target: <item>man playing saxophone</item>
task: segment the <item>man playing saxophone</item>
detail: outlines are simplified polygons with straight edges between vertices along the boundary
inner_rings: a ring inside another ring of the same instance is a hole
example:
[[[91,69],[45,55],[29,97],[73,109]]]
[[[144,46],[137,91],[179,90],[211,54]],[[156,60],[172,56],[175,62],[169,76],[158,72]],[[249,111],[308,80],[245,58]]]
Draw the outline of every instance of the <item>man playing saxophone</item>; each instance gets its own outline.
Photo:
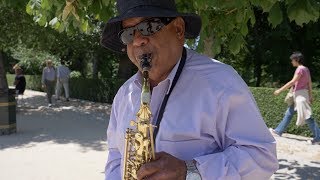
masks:
[[[269,179],[278,168],[278,162],[276,156],[276,142],[268,130],[261,116],[254,100],[247,86],[241,78],[232,67],[183,47],[186,38],[190,39],[198,37],[201,27],[201,19],[197,14],[179,13],[176,9],[174,0],[117,0],[117,8],[120,15],[109,20],[104,29],[101,42],[104,47],[119,53],[126,52],[129,58],[139,69],[137,73],[121,86],[114,99],[110,120],[107,132],[108,150],[108,158],[105,169],[105,180],[120,180],[123,176],[123,167],[131,161],[123,158],[129,153],[125,149],[128,129],[132,128],[132,120],[137,120],[137,113],[141,108],[141,95],[144,75],[140,57],[146,54],[150,55],[150,68],[148,72],[148,80],[150,84],[150,123],[153,127],[152,136],[154,143],[155,159],[141,165],[134,175],[137,179],[160,180],[168,180],[201,179],[205,180],[224,179]],[[136,144],[137,149],[142,146]],[[140,139],[137,135],[136,140]]]

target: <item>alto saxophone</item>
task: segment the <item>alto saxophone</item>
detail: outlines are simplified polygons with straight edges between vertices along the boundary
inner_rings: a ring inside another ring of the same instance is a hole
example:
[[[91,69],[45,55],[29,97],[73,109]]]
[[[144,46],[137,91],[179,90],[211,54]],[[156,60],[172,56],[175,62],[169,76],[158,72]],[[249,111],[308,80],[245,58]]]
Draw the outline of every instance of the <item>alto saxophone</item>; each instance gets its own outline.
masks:
[[[151,54],[144,54],[141,58],[141,63],[143,78],[143,83],[141,95],[141,101],[140,108],[136,115],[136,121],[131,121],[130,124],[131,126],[136,127],[135,129],[127,128],[125,136],[125,145],[123,163],[123,169],[122,180],[137,180],[137,172],[142,165],[155,159],[155,154],[153,136],[153,127],[155,127],[151,124],[151,120],[152,114],[150,108],[150,103],[151,95],[150,88],[148,71],[150,70],[150,66]]]

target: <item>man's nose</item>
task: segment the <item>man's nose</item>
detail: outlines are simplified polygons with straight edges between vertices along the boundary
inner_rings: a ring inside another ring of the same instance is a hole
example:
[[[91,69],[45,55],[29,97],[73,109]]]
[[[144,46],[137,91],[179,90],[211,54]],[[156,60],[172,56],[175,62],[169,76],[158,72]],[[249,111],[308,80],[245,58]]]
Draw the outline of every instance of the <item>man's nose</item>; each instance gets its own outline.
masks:
[[[147,36],[142,35],[141,32],[137,31],[135,31],[133,39],[133,45],[136,46],[142,46],[147,44],[149,40]]]

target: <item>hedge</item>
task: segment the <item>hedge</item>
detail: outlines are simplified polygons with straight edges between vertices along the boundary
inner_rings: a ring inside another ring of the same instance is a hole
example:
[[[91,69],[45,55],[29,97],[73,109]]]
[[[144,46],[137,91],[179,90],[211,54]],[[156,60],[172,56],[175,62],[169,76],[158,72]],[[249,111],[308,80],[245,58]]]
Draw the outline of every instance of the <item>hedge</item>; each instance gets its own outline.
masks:
[[[74,98],[83,99],[92,101],[105,102],[111,103],[115,94],[122,83],[121,81],[116,81],[111,79],[107,79],[103,80],[99,79],[72,78],[70,81],[70,96]],[[284,92],[278,96],[274,96],[273,93],[275,89],[271,88],[264,88],[250,87],[251,90],[254,96],[261,113],[268,127],[275,128],[279,124],[282,119],[287,107],[284,102],[284,98],[287,93]],[[308,136],[311,136],[311,133],[306,125],[302,127],[297,127],[295,124],[296,118],[296,114],[292,120],[286,132],[293,134]],[[320,90],[314,90],[313,95],[315,100],[312,106],[313,112],[313,116],[317,121],[320,125]],[[30,76],[26,75],[27,85],[28,89],[40,90],[41,84],[40,76]],[[14,75],[8,75],[8,82],[11,86],[14,79]]]
[[[98,102],[103,102],[112,103],[113,98],[121,84],[123,83],[123,81],[110,79],[94,79],[78,77],[76,78],[71,78],[69,83],[70,91],[70,97],[80,99]],[[40,91],[44,91],[41,87],[41,77],[40,75],[36,76],[32,75],[25,75],[27,84],[25,88]],[[13,86],[14,78],[15,75],[11,74],[7,74],[7,78],[8,82],[9,85]]]

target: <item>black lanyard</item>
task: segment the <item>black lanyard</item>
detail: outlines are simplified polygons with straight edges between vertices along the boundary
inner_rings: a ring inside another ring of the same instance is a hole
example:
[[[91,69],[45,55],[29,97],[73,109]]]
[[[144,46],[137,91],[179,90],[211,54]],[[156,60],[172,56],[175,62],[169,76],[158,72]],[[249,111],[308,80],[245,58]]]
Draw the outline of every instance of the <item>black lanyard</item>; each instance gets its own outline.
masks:
[[[182,57],[176,73],[171,85],[171,87],[168,94],[167,93],[163,100],[160,108],[156,123],[156,125],[153,136],[154,142],[157,142],[155,141],[159,130],[161,121],[163,116],[163,114],[165,110],[166,105],[170,95],[174,88],[180,76],[186,61],[186,57],[187,55],[186,50],[187,49],[183,48]]]

